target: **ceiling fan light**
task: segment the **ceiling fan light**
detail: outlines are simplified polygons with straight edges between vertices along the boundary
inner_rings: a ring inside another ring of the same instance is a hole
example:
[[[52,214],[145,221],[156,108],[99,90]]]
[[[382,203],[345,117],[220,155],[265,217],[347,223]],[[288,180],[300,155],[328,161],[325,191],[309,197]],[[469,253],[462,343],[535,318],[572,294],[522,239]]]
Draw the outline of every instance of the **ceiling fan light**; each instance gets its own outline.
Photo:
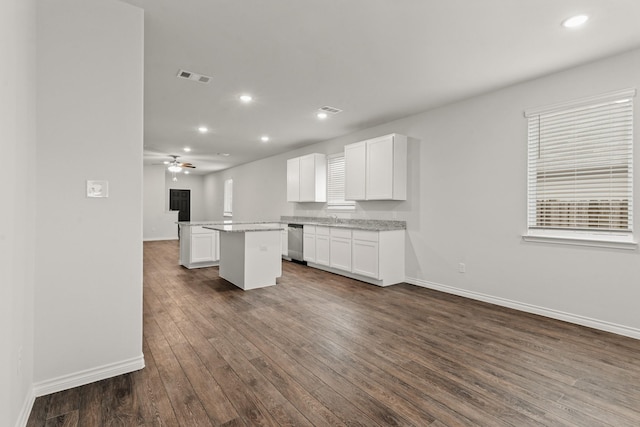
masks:
[[[176,165],[172,165],[168,167],[168,170],[171,172],[177,173],[181,171],[181,167]]]

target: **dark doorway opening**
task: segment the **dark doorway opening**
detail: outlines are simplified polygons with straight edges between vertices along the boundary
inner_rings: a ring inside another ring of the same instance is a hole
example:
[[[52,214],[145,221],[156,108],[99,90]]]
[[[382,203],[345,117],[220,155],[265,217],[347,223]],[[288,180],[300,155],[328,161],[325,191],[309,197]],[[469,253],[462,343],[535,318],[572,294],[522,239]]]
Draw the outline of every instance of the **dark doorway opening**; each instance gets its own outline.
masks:
[[[170,210],[174,211],[177,210],[179,211],[178,217],[178,221],[190,221],[190,190],[174,189],[170,189]]]

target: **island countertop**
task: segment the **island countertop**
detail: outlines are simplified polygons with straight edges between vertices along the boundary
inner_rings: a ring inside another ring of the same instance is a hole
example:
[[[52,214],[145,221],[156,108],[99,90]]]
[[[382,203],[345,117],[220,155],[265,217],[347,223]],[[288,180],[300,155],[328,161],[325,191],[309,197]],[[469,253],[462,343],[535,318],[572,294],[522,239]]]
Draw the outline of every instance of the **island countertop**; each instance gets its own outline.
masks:
[[[245,232],[268,231],[282,230],[286,229],[286,226],[281,224],[275,223],[225,223],[221,224],[211,224],[203,225],[203,228],[224,232]]]
[[[211,220],[207,221],[177,221],[176,224],[187,227],[206,226],[236,225],[259,224],[278,224],[282,222],[279,220],[273,220],[269,221],[265,220],[251,221],[243,221],[221,220]]]

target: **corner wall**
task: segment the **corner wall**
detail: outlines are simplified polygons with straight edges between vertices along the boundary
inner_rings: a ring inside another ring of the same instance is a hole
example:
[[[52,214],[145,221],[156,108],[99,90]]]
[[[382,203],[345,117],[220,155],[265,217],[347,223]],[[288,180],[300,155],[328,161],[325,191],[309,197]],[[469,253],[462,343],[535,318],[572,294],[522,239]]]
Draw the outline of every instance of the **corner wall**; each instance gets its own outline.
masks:
[[[166,193],[165,170],[165,166],[144,166],[144,180],[143,231],[143,237],[144,241],[158,240],[174,240],[178,239],[177,225],[175,224],[178,219],[178,213],[169,211],[166,199],[167,197]]]
[[[35,176],[30,166],[35,162],[36,140],[35,124],[36,96],[35,78],[36,56],[36,0],[8,0],[0,3],[0,104],[0,152],[5,160],[0,172],[3,184],[3,200],[0,212],[0,426],[22,426],[26,424],[33,402],[33,369],[34,347],[33,339],[34,315],[35,210],[36,196]]]
[[[640,292],[640,250],[631,251],[523,242],[521,237],[526,231],[527,124],[522,112],[526,109],[632,87],[640,90],[640,49],[509,87],[332,140],[230,169],[204,178],[215,197],[207,203],[208,209],[217,210],[222,202],[221,185],[225,178],[234,177],[234,219],[260,219],[282,215],[328,215],[325,203],[286,203],[286,159],[313,152],[330,154],[341,150],[345,144],[395,132],[409,136],[408,157],[408,200],[403,202],[361,202],[354,213],[337,215],[358,218],[407,220],[406,273],[408,282],[618,333],[640,338],[640,318],[637,307]],[[636,166],[640,164],[640,128],[637,124],[634,136]],[[640,172],[634,178],[636,206],[640,205]],[[640,93],[635,99],[635,121],[640,124]],[[635,238],[640,239],[640,221],[635,220]],[[466,263],[466,274],[458,273],[459,262]]]
[[[37,4],[38,19],[37,60],[37,159],[35,166],[37,188],[35,302],[35,394],[42,395],[142,368],[144,364],[142,352],[142,167],[143,129],[143,10],[118,1],[84,0],[40,0]],[[108,180],[109,198],[86,198],[86,180]]]

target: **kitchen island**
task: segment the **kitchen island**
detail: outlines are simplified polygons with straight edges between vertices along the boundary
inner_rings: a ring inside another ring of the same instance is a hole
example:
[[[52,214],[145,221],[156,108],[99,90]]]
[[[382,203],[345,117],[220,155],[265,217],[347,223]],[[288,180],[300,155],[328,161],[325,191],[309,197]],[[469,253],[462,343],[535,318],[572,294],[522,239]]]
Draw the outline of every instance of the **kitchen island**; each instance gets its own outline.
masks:
[[[238,224],[212,224],[203,226],[203,228],[218,231],[220,239],[219,276],[244,290],[253,289],[276,285],[276,279],[282,275],[281,252],[281,231],[285,226],[272,223],[267,224],[261,223],[240,223]]]

